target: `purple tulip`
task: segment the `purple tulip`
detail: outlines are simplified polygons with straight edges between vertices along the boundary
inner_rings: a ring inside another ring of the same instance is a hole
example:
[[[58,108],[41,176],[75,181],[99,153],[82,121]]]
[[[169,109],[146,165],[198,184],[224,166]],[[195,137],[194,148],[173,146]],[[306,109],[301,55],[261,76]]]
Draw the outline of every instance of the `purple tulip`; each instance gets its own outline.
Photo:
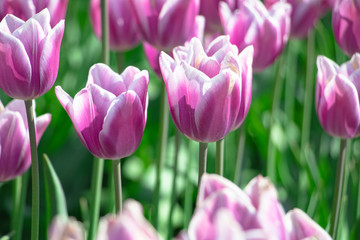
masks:
[[[147,71],[141,71],[134,67],[127,67],[121,75],[114,72],[107,66],[103,64],[95,64],[90,70],[86,87],[76,94],[73,100],[59,85],[55,89],[56,95],[71,119],[75,129],[83,145],[96,157],[108,159],[119,159],[130,155],[136,150],[140,143],[146,123],[148,100],[148,93],[147,95],[149,77]]]
[[[280,54],[287,43],[290,32],[290,19],[291,7],[289,4],[282,2],[277,2],[268,9],[266,9],[263,3],[259,0],[245,0],[233,13],[230,7],[224,2],[220,2],[220,17],[225,33],[230,36],[230,41],[238,47],[240,51],[249,45],[253,45],[254,49],[254,55],[253,68],[257,71],[262,71],[274,62],[278,55]]]
[[[127,200],[124,204],[122,213],[116,216],[109,215],[101,219],[97,236],[96,240],[119,240],[117,239],[126,240],[159,240],[161,239],[154,228],[149,224],[143,216],[143,212],[140,203],[133,200]]]
[[[349,56],[350,56],[357,52],[360,52],[360,2],[357,0],[337,0],[333,9],[332,21],[332,25],[335,37],[336,40],[342,50]]]
[[[330,240],[332,239],[327,232],[323,229],[300,209],[295,209],[290,211],[286,215],[286,225],[289,237],[288,239],[291,240],[316,239],[319,240]]]
[[[85,240],[83,225],[75,219],[73,218],[65,219],[59,216],[56,216],[52,221],[50,227],[49,226],[48,239],[51,240]]]
[[[199,39],[193,38],[187,46],[175,48],[173,52],[174,59],[162,51],[160,58],[160,66],[167,90],[170,112],[173,120],[178,129],[190,139],[201,142],[212,142],[217,141],[223,138],[232,130],[240,126],[247,114],[251,102],[252,76],[252,63],[253,49],[251,46],[244,49],[239,55],[237,47],[231,44],[228,36],[220,36],[213,41],[205,51]]]
[[[22,20],[12,15],[7,15],[0,23],[0,63],[0,88],[8,95],[13,98],[21,99],[25,100],[34,99],[46,93],[53,85],[56,79],[58,72],[59,62],[60,46],[64,30],[64,20],[62,20],[52,29],[50,25],[50,17],[48,9],[43,10],[25,22]]]
[[[18,100],[13,100],[4,108],[0,101],[0,178],[0,182],[11,180],[24,173],[28,169],[31,164],[31,158],[28,126],[24,101]],[[39,143],[40,139],[50,122],[51,118],[51,114],[45,114],[36,118],[36,130],[37,144]]]
[[[140,36],[135,19],[135,17],[132,12],[130,4],[128,0],[108,0],[108,8],[109,30],[109,39],[110,49],[118,51],[122,51],[131,49],[138,45],[140,41]],[[101,15],[100,0],[91,0],[90,7],[90,17],[92,26],[94,31],[96,35],[100,40],[101,36]]]
[[[351,60],[339,66],[331,60],[323,56],[319,56],[317,59],[318,74],[317,72],[316,99],[316,111],[321,125],[328,134],[338,137],[345,138],[352,138],[360,135],[360,107],[359,103],[360,77],[360,54],[356,53],[351,59]]]
[[[50,24],[53,27],[58,24],[61,20],[65,18],[67,8],[68,0],[10,0],[0,0],[0,19],[4,18],[6,14],[11,14],[25,21],[41,11],[46,8],[49,10],[51,18]]]
[[[193,34],[195,25],[195,19],[198,14],[199,8],[199,0],[130,0],[131,5],[136,18],[140,33],[141,33],[144,40],[159,50],[170,51],[176,46],[183,45],[188,38]]]

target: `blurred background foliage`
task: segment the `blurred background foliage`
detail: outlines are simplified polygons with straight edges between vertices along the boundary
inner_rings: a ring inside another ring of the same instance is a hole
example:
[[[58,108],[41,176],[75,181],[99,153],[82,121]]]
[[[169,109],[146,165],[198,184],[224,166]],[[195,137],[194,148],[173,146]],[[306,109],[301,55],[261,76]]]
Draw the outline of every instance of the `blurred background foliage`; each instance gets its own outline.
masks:
[[[335,139],[327,135],[320,127],[312,101],[310,141],[304,147],[305,162],[300,161],[300,139],[303,114],[307,57],[307,40],[290,39],[286,49],[274,65],[262,73],[255,73],[253,77],[253,96],[249,113],[242,127],[245,132],[245,140],[244,155],[241,168],[236,165],[236,152],[241,130],[230,133],[225,140],[225,163],[224,176],[230,179],[243,188],[251,178],[259,174],[266,175],[266,163],[269,139],[275,148],[276,174],[272,180],[278,189],[279,197],[286,211],[295,207],[301,208],[324,228],[328,225],[334,188],[336,164],[339,151],[339,139]],[[65,191],[69,214],[86,224],[88,217],[88,203],[91,198],[90,193],[91,172],[93,157],[80,142],[66,113],[58,101],[52,88],[49,92],[37,100],[37,114],[52,113],[52,120],[39,145],[39,158],[44,153],[48,154]],[[138,46],[133,50],[123,53],[124,67],[131,65],[150,71],[148,119],[141,145],[133,156],[122,160],[122,171],[124,199],[133,198],[143,203],[145,216],[151,220],[153,194],[155,182],[155,161],[158,149],[160,89],[162,82],[151,70],[143,53],[142,46]],[[90,2],[85,0],[77,1],[69,1],[65,24],[65,31],[61,48],[59,72],[55,85],[61,85],[72,97],[85,86],[89,69],[94,64],[100,62],[101,44],[96,38],[91,28],[88,12]],[[198,145],[182,136],[179,157],[179,175],[176,204],[173,220],[176,233],[187,225],[195,205],[197,177]],[[314,56],[324,55],[342,64],[347,58],[336,45],[331,28],[331,14],[329,13],[319,21],[314,30],[315,43]],[[160,217],[159,232],[166,236],[171,189],[174,145],[174,126],[171,119],[167,156],[161,184]],[[360,162],[355,160],[360,158],[360,140],[353,140],[351,144],[353,150],[348,167],[350,171],[347,192],[345,199],[347,206],[357,206],[356,202],[360,175]],[[0,236],[9,234],[13,186],[12,181],[0,185]],[[341,239],[359,239],[358,231],[360,224],[352,207],[342,210],[340,230]],[[110,192],[112,182],[110,161],[106,161],[101,200],[101,216],[112,210],[113,204]],[[280,102],[280,109],[271,114],[273,95],[277,68],[283,81]],[[30,235],[31,211],[31,184],[29,180],[24,219],[24,237]],[[43,174],[41,170],[41,202],[40,236],[44,236],[47,224],[45,216],[45,198]],[[215,144],[209,144],[207,172],[214,173]],[[117,55],[111,52],[111,68],[117,71]],[[0,96],[4,104],[11,100],[1,91]],[[316,69],[314,59],[312,80],[315,87]],[[271,137],[269,135],[271,122],[273,127]],[[40,161],[40,170],[44,164]]]

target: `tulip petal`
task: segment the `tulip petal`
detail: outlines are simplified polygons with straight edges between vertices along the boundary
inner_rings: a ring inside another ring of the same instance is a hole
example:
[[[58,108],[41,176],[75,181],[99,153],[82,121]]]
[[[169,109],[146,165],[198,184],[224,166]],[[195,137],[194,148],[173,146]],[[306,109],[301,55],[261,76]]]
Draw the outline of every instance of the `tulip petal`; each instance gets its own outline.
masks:
[[[29,141],[28,132],[25,127],[21,115],[17,112],[7,111],[0,114],[0,139],[1,147],[0,170],[0,182],[9,180],[16,177],[21,174],[28,169],[31,163]]]
[[[36,138],[37,144],[38,144],[43,134],[50,123],[51,119],[51,114],[45,114],[36,118]]]
[[[40,62],[40,93],[47,92],[53,85],[56,80],[58,72],[59,65],[60,47],[64,31],[64,20],[61,20],[48,34],[43,43],[43,48],[41,52]]]
[[[142,71],[133,76],[132,81],[128,89],[134,91],[140,99],[142,106],[144,110],[147,109],[148,90],[149,76],[147,71],[145,70]]]
[[[130,91],[124,93],[117,97],[111,104],[103,123],[103,127],[99,135],[100,143],[102,148],[109,159],[116,159],[125,157],[131,155],[138,147],[142,138],[145,124],[144,123],[144,111],[140,100],[136,93],[130,90]]]
[[[6,32],[6,33],[10,34],[14,32],[14,31],[25,23],[23,20],[11,14],[7,14],[0,23],[0,31]]]
[[[49,33],[51,29],[50,22],[50,13],[48,9],[49,8],[44,8],[44,9],[32,17],[32,19],[36,20],[42,27],[43,30],[45,34],[47,34]]]
[[[25,97],[23,93],[24,89],[28,90],[32,74],[31,69],[31,65],[25,49],[20,40],[17,39],[11,35],[0,31],[0,62],[3,64],[0,64],[0,87],[6,94],[11,96],[15,98],[22,99]],[[13,81],[9,81],[10,78]]]

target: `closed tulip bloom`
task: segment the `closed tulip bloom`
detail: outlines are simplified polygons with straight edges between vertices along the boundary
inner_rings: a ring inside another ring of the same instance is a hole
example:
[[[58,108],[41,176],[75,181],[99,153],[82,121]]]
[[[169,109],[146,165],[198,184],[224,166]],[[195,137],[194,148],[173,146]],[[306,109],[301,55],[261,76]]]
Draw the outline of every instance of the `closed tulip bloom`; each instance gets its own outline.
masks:
[[[11,14],[25,21],[27,20],[44,9],[48,8],[51,18],[50,24],[53,27],[59,23],[59,21],[65,18],[67,8],[68,0],[10,0],[0,0],[0,19],[4,18],[6,14]]]
[[[131,5],[135,15],[139,30],[144,40],[159,50],[170,51],[176,46],[183,45],[188,38],[193,34],[195,25],[195,19],[199,11],[199,0],[130,0]]]
[[[0,101],[0,178],[0,182],[11,180],[23,174],[31,165],[31,159],[30,144],[25,105],[24,101],[18,100],[13,100],[4,108]],[[36,118],[36,136],[37,144],[39,143],[40,139],[50,122],[51,118],[51,114],[45,114]]]
[[[360,54],[358,53],[351,58],[351,60],[339,66],[335,62],[323,56],[319,56],[317,59],[317,69],[318,67],[316,90],[316,110],[320,123],[325,131],[330,135],[342,138],[352,138],[360,135],[360,110],[359,101],[360,79]]]
[[[147,70],[141,71],[134,67],[127,67],[121,75],[114,72],[107,66],[103,64],[95,64],[90,70],[86,87],[76,94],[73,100],[59,85],[55,89],[56,95],[71,119],[75,129],[82,143],[94,156],[107,159],[119,159],[131,155],[137,148],[141,141],[146,122],[148,101],[148,96],[147,92],[149,79]]]
[[[333,9],[332,20],[332,25],[335,38],[341,49],[349,56],[350,56],[357,52],[360,52],[360,1],[356,0],[337,0]]]
[[[298,209],[290,210],[286,215],[286,225],[289,237],[288,239],[291,240],[316,239],[319,240],[332,240],[329,234],[323,229],[306,214],[302,210]]]
[[[239,8],[232,12],[229,6],[224,2],[220,2],[220,17],[225,33],[230,36],[231,43],[237,46],[240,51],[249,45],[253,45],[254,49],[254,56],[253,67],[255,71],[261,71],[271,65],[282,51],[287,43],[290,33],[290,21],[291,7],[288,3],[280,2],[276,2],[268,10],[260,0],[245,0],[239,7]]]
[[[7,15],[0,23],[0,63],[0,88],[8,95],[13,98],[27,100],[36,98],[46,93],[53,85],[56,79],[58,72],[59,62],[60,46],[64,30],[64,21],[62,20],[53,28],[51,28],[49,11],[45,9],[25,22],[22,20],[12,15]]]
[[[124,204],[123,211],[119,214],[115,216],[111,215],[106,216],[101,219],[97,236],[96,240],[141,240],[160,240],[161,238],[156,231],[150,224],[143,216],[143,212],[140,203],[133,200],[127,200]]]
[[[65,219],[59,216],[56,216],[52,221],[50,227],[49,226],[48,239],[51,240],[85,240],[83,225],[75,219],[73,218]]]
[[[135,17],[131,9],[130,5],[129,0],[108,0],[108,10],[109,32],[109,45],[112,50],[121,51],[128,50],[133,48],[140,43],[140,36],[135,19]],[[90,17],[92,26],[94,31],[96,35],[100,40],[101,36],[101,15],[100,0],[91,0],[90,5]]]
[[[231,44],[228,36],[220,36],[211,43],[205,51],[199,39],[193,38],[187,46],[175,48],[173,52],[174,59],[162,51],[160,58],[160,65],[167,92],[170,111],[173,120],[178,129],[186,136],[191,139],[200,142],[212,142],[217,141],[223,138],[232,130],[238,127],[243,121],[246,116],[250,106],[252,85],[252,63],[253,49],[251,46],[244,49],[239,55],[237,47]]]

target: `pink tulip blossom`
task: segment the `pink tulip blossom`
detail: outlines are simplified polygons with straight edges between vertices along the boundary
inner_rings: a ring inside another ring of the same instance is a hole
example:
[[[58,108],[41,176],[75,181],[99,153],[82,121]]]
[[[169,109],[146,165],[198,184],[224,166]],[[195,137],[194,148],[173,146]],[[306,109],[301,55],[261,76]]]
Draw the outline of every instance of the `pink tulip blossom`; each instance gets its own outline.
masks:
[[[65,219],[59,216],[56,216],[52,221],[50,227],[49,226],[48,239],[51,240],[85,240],[83,225],[75,219],[73,218]]]
[[[140,36],[132,9],[128,0],[108,0],[108,9],[109,31],[109,45],[112,50],[121,51],[128,50],[133,48],[140,43]],[[94,31],[96,35],[100,40],[101,36],[101,15],[100,0],[91,0],[90,5],[90,17],[92,26]]]
[[[176,46],[183,45],[188,38],[193,34],[195,25],[195,19],[199,11],[199,0],[130,0],[131,5],[136,18],[139,30],[144,40],[159,50],[170,51]]]
[[[335,38],[341,49],[349,56],[350,56],[357,52],[360,52],[360,1],[356,0],[337,0],[333,9],[332,20],[332,25]]]
[[[316,90],[316,110],[320,123],[325,131],[329,134],[337,137],[346,138],[352,138],[360,135],[360,107],[359,103],[360,79],[360,54],[356,52],[351,59],[351,60],[339,66],[331,60],[323,56],[319,56],[317,59],[317,69],[318,67]]]
[[[13,100],[4,108],[0,101],[0,178],[0,182],[11,180],[24,173],[31,165],[31,157],[29,135],[28,126],[24,101],[18,100]],[[36,136],[37,144],[39,143],[40,139],[50,122],[51,118],[51,114],[45,114],[36,118]]]
[[[201,142],[212,142],[217,141],[225,137],[230,131],[235,129],[240,126],[246,116],[250,106],[252,85],[252,63],[253,49],[251,46],[245,49],[239,54],[237,47],[231,44],[228,36],[220,36],[213,41],[205,51],[199,39],[193,38],[187,46],[175,48],[173,52],[174,59],[162,51],[160,58],[160,66],[167,90],[169,106],[171,115],[174,122],[177,127],[184,135],[193,140]]]
[[[291,240],[316,239],[321,240],[330,240],[332,239],[328,233],[323,229],[300,209],[295,209],[290,211],[286,215],[285,220],[289,237],[288,239]]]
[[[133,200],[127,200],[124,204],[122,213],[115,216],[111,215],[106,216],[101,219],[97,236],[96,240],[119,240],[117,239],[126,240],[160,240],[160,237],[156,231],[147,221],[143,216],[143,212],[140,203]]]
[[[75,130],[84,146],[96,157],[108,159],[119,159],[131,155],[137,148],[141,141],[146,122],[147,115],[148,97],[147,91],[149,78],[147,71],[143,71],[131,66],[126,68],[120,76],[114,72],[107,66],[103,64],[95,64],[90,70],[86,87],[76,94],[73,100],[59,85],[55,89],[56,95],[64,108],[67,112],[73,123]]]
[[[60,46],[64,30],[64,20],[62,20],[53,28],[51,28],[49,11],[45,9],[25,22],[22,20],[12,15],[7,15],[0,23],[0,63],[0,88],[8,95],[13,98],[27,100],[36,98],[46,93],[53,85],[57,77],[59,64]]]
[[[220,2],[220,17],[225,33],[230,36],[231,43],[237,46],[240,51],[252,44],[254,48],[254,56],[253,67],[255,71],[261,71],[270,66],[281,53],[287,43],[290,33],[290,21],[291,7],[288,3],[280,2],[276,2],[268,10],[260,0],[246,0],[233,12],[227,3],[223,2]]]
[[[25,21],[41,11],[46,8],[49,10],[51,19],[50,22],[51,26],[53,27],[58,24],[61,20],[65,18],[67,8],[68,0],[0,0],[0,19],[4,18],[6,14],[11,14]]]

